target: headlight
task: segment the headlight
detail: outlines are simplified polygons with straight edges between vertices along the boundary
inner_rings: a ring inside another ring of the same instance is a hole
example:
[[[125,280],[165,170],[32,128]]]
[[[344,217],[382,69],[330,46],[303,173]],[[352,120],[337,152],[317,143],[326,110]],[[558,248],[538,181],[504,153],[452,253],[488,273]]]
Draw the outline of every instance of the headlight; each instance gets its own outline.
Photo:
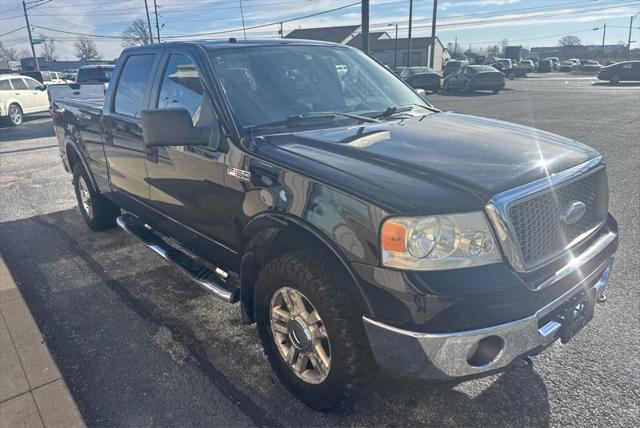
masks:
[[[393,217],[384,222],[381,233],[381,249],[382,265],[407,270],[442,270],[485,265],[501,261],[501,256],[492,232],[482,211],[469,213],[420,217]]]

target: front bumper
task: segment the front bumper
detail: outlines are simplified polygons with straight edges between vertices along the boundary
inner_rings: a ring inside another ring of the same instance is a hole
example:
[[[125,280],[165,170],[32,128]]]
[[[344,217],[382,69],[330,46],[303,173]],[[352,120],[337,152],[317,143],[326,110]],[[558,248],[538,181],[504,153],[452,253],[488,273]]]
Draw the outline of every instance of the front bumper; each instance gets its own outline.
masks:
[[[503,369],[521,357],[538,353],[550,345],[557,339],[562,326],[559,317],[578,295],[591,293],[596,297],[602,295],[607,284],[613,260],[612,254],[589,273],[582,272],[582,279],[564,293],[538,310],[531,316],[511,322],[479,329],[452,333],[426,333],[404,330],[364,317],[364,324],[372,351],[378,365],[388,372],[402,376],[444,380],[456,378],[472,377]],[[556,272],[556,278],[545,287],[552,287],[554,282],[560,282],[572,273],[581,272],[581,268],[588,264],[605,248],[617,239],[617,234],[610,232],[602,236],[570,264]],[[495,355],[486,360],[475,358],[480,347],[488,349],[488,355],[495,351]]]

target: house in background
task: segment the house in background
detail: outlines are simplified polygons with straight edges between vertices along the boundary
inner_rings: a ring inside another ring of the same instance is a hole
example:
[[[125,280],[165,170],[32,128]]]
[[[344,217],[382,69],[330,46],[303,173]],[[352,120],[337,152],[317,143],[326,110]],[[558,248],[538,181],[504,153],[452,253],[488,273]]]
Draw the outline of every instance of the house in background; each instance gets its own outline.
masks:
[[[346,44],[350,41],[360,32],[360,25],[351,25],[349,26],[325,27],[302,29],[294,30],[286,35],[285,38],[294,39],[299,39],[323,41]]]
[[[391,68],[406,66],[408,62],[408,38],[397,38],[397,49],[395,39],[386,32],[370,32],[369,37],[369,54],[376,59]],[[357,48],[361,48],[362,37],[359,25],[347,26],[312,28],[295,30],[286,35],[285,38],[325,41],[344,44]],[[411,49],[411,66],[428,66],[429,56],[431,37],[412,38]],[[451,56],[440,40],[436,36],[435,44],[434,67],[435,71],[442,71],[443,66]]]

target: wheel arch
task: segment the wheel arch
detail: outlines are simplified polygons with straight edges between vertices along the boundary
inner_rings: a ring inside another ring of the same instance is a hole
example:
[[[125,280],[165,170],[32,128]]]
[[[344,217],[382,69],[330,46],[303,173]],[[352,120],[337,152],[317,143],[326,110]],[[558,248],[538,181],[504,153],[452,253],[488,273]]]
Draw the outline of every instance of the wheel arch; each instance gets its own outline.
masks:
[[[90,168],[81,150],[76,143],[71,140],[70,138],[66,138],[65,145],[65,151],[70,170],[73,174],[74,168],[80,163],[85,170],[94,189],[98,192],[100,192],[99,188],[96,183]]]
[[[267,262],[286,253],[304,248],[317,250],[324,257],[328,257],[335,269],[334,273],[340,285],[344,286],[350,301],[351,310],[372,314],[372,309],[348,260],[342,253],[329,239],[313,226],[294,216],[282,213],[267,213],[254,218],[245,228],[243,234],[246,239],[246,243],[240,265],[240,294],[242,317],[243,323],[248,324],[255,322],[254,290],[260,271]]]

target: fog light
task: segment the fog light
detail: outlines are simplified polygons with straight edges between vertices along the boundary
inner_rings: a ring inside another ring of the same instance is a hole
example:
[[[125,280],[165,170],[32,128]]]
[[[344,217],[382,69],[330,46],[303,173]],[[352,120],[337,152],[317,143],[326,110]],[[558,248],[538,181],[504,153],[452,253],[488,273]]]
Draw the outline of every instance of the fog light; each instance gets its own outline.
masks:
[[[474,344],[468,354],[467,360],[468,364],[474,367],[483,367],[493,362],[500,354],[504,347],[504,340],[498,336],[487,336]]]

